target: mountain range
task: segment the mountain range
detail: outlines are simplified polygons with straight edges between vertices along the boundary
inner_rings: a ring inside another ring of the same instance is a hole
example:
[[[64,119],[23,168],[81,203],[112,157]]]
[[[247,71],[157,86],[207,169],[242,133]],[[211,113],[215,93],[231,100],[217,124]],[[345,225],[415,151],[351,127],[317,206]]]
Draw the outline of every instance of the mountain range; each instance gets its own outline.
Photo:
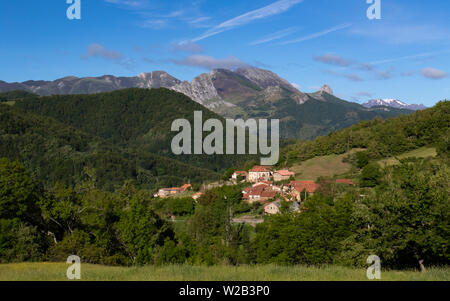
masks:
[[[423,110],[427,108],[422,104],[407,104],[399,100],[395,99],[372,99],[362,104],[363,106],[367,108],[371,108],[379,106],[391,107],[395,108],[412,110],[414,111]]]
[[[179,80],[164,71],[155,71],[148,73],[142,73],[135,77],[117,77],[110,75],[80,78],[74,77],[67,77],[52,81],[28,81],[20,83],[8,83],[0,81],[0,92],[22,90],[43,96],[69,94],[91,94],[131,88],[141,88],[145,89],[166,88],[182,93],[208,109],[226,118],[255,118],[280,119],[281,137],[286,138],[312,139],[320,135],[325,135],[333,131],[350,126],[363,120],[369,120],[375,117],[388,118],[413,113],[410,109],[391,107],[367,107],[351,102],[346,101],[334,96],[330,86],[325,85],[315,93],[304,93],[300,91],[287,81],[271,71],[251,67],[233,70],[217,69],[200,75],[189,82]]]

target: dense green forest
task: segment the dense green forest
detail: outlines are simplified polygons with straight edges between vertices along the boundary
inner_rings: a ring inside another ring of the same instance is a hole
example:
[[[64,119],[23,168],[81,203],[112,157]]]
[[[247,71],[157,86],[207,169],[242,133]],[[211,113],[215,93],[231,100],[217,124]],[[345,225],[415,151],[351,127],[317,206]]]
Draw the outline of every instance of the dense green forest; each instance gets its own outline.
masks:
[[[204,120],[212,118],[224,121],[222,117],[210,111],[183,94],[164,88],[151,90],[133,88],[107,93],[102,93],[87,95],[64,95],[30,98],[16,103],[15,108],[54,118],[65,124],[69,125],[82,131],[102,138],[113,144],[129,150],[153,153],[179,160],[191,165],[211,170],[215,172],[224,172],[229,166],[241,164],[247,160],[252,160],[251,156],[220,155],[214,156],[192,155],[175,156],[171,151],[171,140],[177,133],[171,131],[171,125],[173,121],[180,118],[189,120],[193,125],[194,111],[202,111]]]
[[[265,217],[265,222],[255,227],[232,222],[233,217],[242,213],[259,211],[258,205],[250,206],[242,201],[240,185],[220,187],[207,191],[196,203],[187,198],[167,199],[152,198],[148,190],[142,190],[130,181],[125,181],[110,191],[103,189],[88,168],[86,175],[75,186],[57,182],[54,186],[45,185],[20,163],[5,158],[0,160],[0,262],[41,261],[46,260],[63,261],[71,254],[79,255],[83,262],[113,265],[136,265],[177,263],[200,264],[296,264],[315,265],[332,264],[363,267],[368,256],[374,254],[380,256],[384,268],[404,269],[450,264],[450,205],[449,194],[450,172],[448,157],[449,102],[441,102],[432,109],[383,122],[379,120],[364,123],[317,140],[288,147],[296,160],[321,154],[342,152],[351,147],[364,147],[368,150],[351,161],[358,170],[358,180],[355,186],[342,185],[326,180],[320,182],[320,189],[301,204],[300,213],[292,212],[288,204],[283,202],[280,214]],[[52,141],[38,144],[37,148],[47,145],[65,145],[77,148],[79,152],[88,152],[97,139],[50,119],[18,112],[6,106],[1,106],[2,137],[24,137],[23,133],[34,133],[27,142],[39,141],[39,131],[48,131],[40,134],[58,133]],[[374,159],[424,145],[437,145],[438,157],[421,159],[413,158],[400,160],[399,164],[381,168]],[[16,119],[21,120],[23,126],[15,127]],[[362,137],[359,145],[355,137]],[[178,219],[171,222],[171,216]]]
[[[16,90],[12,91],[0,93],[0,102],[4,102],[14,100],[29,98],[34,97],[38,97],[38,95],[25,91],[19,90]]]
[[[97,185],[102,188],[113,191],[116,185],[121,185],[127,180],[133,180],[133,183],[139,187],[150,189],[154,189],[165,186],[174,186],[191,181],[199,184],[206,180],[218,179],[219,175],[212,171],[195,167],[169,158],[153,154],[145,150],[122,148],[100,138],[83,132],[51,118],[36,115],[19,111],[9,106],[0,105],[0,157],[4,157],[22,162],[28,169],[33,179],[38,179],[41,183],[51,187],[57,182],[72,186],[80,183],[88,178],[94,178]]]

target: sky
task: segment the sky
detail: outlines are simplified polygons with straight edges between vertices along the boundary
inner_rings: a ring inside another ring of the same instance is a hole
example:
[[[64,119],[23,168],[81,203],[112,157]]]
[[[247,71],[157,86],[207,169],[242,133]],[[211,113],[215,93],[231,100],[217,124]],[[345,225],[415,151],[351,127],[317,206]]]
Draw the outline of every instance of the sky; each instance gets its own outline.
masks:
[[[0,32],[2,39],[0,50],[0,80],[8,82],[20,82],[28,80],[53,80],[68,76],[99,76],[107,74],[118,76],[135,76],[142,72],[164,70],[179,79],[189,81],[200,74],[216,68],[235,68],[252,66],[273,71],[304,92],[313,92],[325,84],[330,85],[337,96],[350,101],[362,102],[375,98],[394,98],[409,103],[422,103],[430,107],[441,100],[450,98],[450,0],[381,0],[381,19],[368,19],[367,12],[373,0],[204,0],[19,0],[9,1],[1,0],[0,5]],[[66,12],[70,5],[65,2],[81,1],[81,19],[69,19]]]

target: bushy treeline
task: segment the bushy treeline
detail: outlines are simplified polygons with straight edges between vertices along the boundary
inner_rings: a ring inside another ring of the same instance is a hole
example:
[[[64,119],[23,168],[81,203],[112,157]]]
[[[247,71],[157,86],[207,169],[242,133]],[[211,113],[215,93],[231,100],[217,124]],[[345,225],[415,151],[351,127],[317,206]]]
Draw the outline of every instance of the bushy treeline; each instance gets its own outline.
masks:
[[[204,181],[217,179],[219,175],[212,171],[195,167],[172,159],[154,154],[144,149],[138,149],[124,148],[114,145],[103,139],[86,133],[50,118],[19,111],[9,106],[0,105],[0,157],[5,157],[23,162],[31,174],[32,178],[37,179],[47,186],[51,187],[57,182],[70,186],[81,183],[86,177],[85,169],[95,169],[97,187],[112,191],[126,180],[133,180],[135,185],[142,188],[150,189],[178,186],[188,182],[200,184]]]
[[[170,214],[181,216],[194,214],[191,221],[182,230],[175,232],[174,225],[155,212],[161,212],[161,199],[155,199],[146,191],[137,189],[129,181],[112,193],[96,188],[94,176],[88,172],[88,180],[72,188],[59,183],[50,189],[44,189],[40,183],[33,181],[22,164],[3,158],[0,162],[0,262],[45,261],[65,261],[68,256],[74,254],[80,256],[81,262],[112,265],[136,265],[174,263],[213,264],[225,259],[227,252],[241,248],[240,237],[243,227],[232,226],[227,206],[241,204],[241,188],[237,186],[220,188],[206,193],[194,210],[194,203],[192,199],[188,203],[186,198],[168,199],[165,205]],[[225,232],[228,238],[223,243],[232,245],[226,246],[222,244]],[[249,262],[242,259],[239,263]]]
[[[382,169],[380,181],[374,189],[362,188],[348,188],[339,194],[331,193],[332,189],[324,189],[306,201],[302,206],[300,214],[283,214],[270,217],[265,223],[258,226],[255,244],[257,251],[257,262],[264,263],[307,264],[334,264],[356,266],[364,266],[369,255],[376,255],[381,258],[383,267],[398,268],[419,268],[420,264],[429,265],[450,264],[450,203],[449,198],[450,168],[443,162],[431,159],[422,160],[411,159],[403,161],[400,165]]]
[[[33,97],[38,97],[38,95],[25,91],[19,90],[16,90],[12,91],[0,93],[0,102],[4,102],[8,101],[21,99]]]
[[[377,118],[370,121],[364,121],[358,124],[342,130],[332,133],[327,136],[319,137],[313,141],[304,141],[288,146],[282,151],[283,157],[280,161],[284,164],[292,164],[293,162],[306,160],[317,156],[321,156],[333,154],[341,154],[354,148],[362,148],[367,149],[368,156],[372,159],[389,157],[396,155],[424,146],[433,145],[437,147],[439,153],[448,155],[450,147],[450,101],[442,101],[432,108],[414,113],[414,114],[384,120]]]
[[[450,206],[448,186],[450,179],[450,168],[441,159],[410,159],[380,171],[380,177],[374,188],[354,187],[323,182],[320,190],[301,205],[299,213],[292,212],[287,204],[283,204],[280,214],[266,217],[265,222],[255,227],[233,223],[232,218],[238,213],[253,210],[241,198],[242,186],[226,186],[208,191],[195,203],[187,198],[173,199],[152,199],[148,192],[137,190],[129,181],[112,193],[95,188],[95,181],[89,180],[73,188],[58,184],[48,191],[32,180],[21,163],[0,159],[0,262],[49,260],[64,261],[69,255],[76,254],[85,262],[113,265],[134,265],[175,263],[182,264],[300,264],[313,265],[332,264],[354,266],[364,266],[368,255],[379,255],[385,268],[416,268],[426,266],[450,264]],[[185,220],[169,222],[167,216],[184,216]]]

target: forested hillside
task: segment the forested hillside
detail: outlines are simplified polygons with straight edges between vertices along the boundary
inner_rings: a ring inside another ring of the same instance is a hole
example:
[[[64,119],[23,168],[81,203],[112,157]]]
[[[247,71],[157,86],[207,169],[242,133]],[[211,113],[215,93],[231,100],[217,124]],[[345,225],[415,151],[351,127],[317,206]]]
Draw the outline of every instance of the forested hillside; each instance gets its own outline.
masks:
[[[449,104],[442,101],[432,109],[387,121],[371,121],[314,141],[301,143],[292,147],[293,159],[298,160],[318,154],[339,153],[353,147],[365,147],[367,151],[357,158],[354,185],[345,185],[322,179],[314,195],[306,195],[297,212],[292,210],[289,202],[281,201],[279,214],[264,216],[263,222],[255,227],[234,221],[238,216],[263,211],[258,201],[250,205],[242,199],[243,184],[219,187],[207,191],[196,202],[191,198],[153,198],[148,190],[141,189],[129,181],[119,182],[131,177],[137,183],[147,175],[156,182],[195,176],[209,178],[208,172],[188,167],[170,159],[140,157],[139,153],[125,152],[103,140],[46,117],[20,112],[8,106],[0,105],[1,139],[1,155],[24,162],[27,168],[6,158],[0,159],[0,262],[47,261],[65,261],[68,254],[77,254],[83,262],[110,265],[187,264],[221,265],[262,264],[322,266],[332,264],[355,267],[366,266],[367,257],[374,254],[380,257],[384,268],[406,269],[448,265],[450,261],[449,242],[450,205],[448,187],[450,172],[448,156]],[[434,158],[407,158],[394,165],[382,167],[374,163],[377,158],[424,145],[437,145],[439,155]],[[79,173],[74,186],[69,175]],[[47,184],[60,179],[63,183]]]
[[[362,148],[368,150],[366,152],[370,159],[383,158],[389,157],[424,146],[431,145],[437,147],[438,152],[448,154],[450,147],[450,101],[442,101],[432,108],[423,111],[419,111],[411,115],[397,117],[386,120],[382,120],[378,118],[370,121],[364,121],[356,125],[338,131],[311,141],[302,141],[288,146],[281,152],[283,155],[282,164],[290,164],[297,161],[302,161],[313,157],[334,154],[341,154],[353,148]]]
[[[4,102],[14,100],[26,98],[31,97],[38,97],[38,95],[26,91],[18,90],[13,90],[15,91],[3,92],[5,93],[0,93],[0,102]]]
[[[127,149],[116,146],[102,138],[91,135],[50,118],[19,111],[9,106],[0,105],[0,157],[4,157],[22,162],[29,170],[33,178],[47,185],[51,186],[58,182],[68,185],[75,185],[91,176],[98,186],[110,190],[116,185],[121,185],[127,180],[134,180],[135,184],[144,188],[153,189],[163,186],[173,186],[188,182],[200,183],[207,179],[214,179],[219,176],[211,171],[191,166],[172,159],[156,155],[142,149]]]
[[[194,111],[203,111],[203,121],[212,118],[224,120],[219,116],[182,94],[165,88],[148,90],[135,88],[112,92],[87,95],[64,95],[32,98],[17,102],[15,107],[22,110],[54,118],[65,124],[72,126],[89,134],[103,138],[115,145],[135,151],[148,152],[170,157],[198,167],[222,172],[232,166],[250,159],[248,156],[215,156],[189,155],[175,156],[171,150],[171,140],[176,133],[171,131],[171,125],[174,120],[181,118],[189,120],[193,126]]]

